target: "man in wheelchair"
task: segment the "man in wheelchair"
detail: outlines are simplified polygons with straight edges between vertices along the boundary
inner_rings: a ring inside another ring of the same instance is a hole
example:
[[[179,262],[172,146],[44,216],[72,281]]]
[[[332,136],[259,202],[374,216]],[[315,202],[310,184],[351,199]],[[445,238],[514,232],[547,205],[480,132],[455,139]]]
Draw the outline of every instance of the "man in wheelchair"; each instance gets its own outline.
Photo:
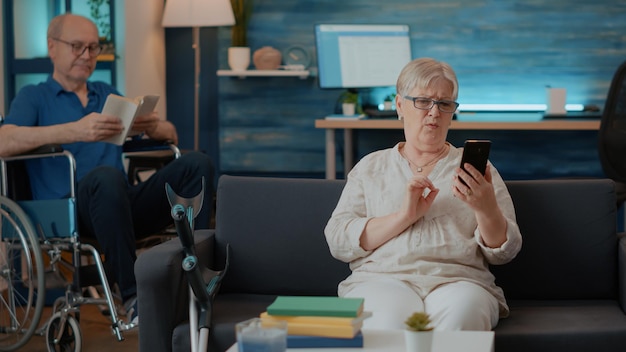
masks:
[[[121,95],[115,88],[105,83],[88,80],[96,66],[97,56],[101,51],[97,26],[90,20],[81,16],[65,14],[55,17],[49,24],[47,35],[48,52],[53,64],[53,74],[44,82],[23,87],[12,102],[4,124],[0,126],[0,156],[10,156],[24,153],[47,144],[59,144],[74,155],[76,161],[77,189],[76,194],[78,225],[81,237],[95,238],[105,257],[105,263],[119,289],[130,319],[137,323],[136,281],[133,268],[136,257],[136,241],[163,230],[173,222],[164,186],[168,182],[180,195],[190,197],[199,193],[203,177],[205,181],[205,199],[213,200],[213,169],[209,156],[199,152],[186,153],[159,170],[144,182],[132,186],[127,180],[122,160],[122,147],[101,141],[123,132],[123,125],[118,117],[100,114],[109,93]],[[27,159],[27,168],[34,199],[56,199],[69,195],[67,164],[57,158]],[[152,139],[177,142],[176,128],[170,122],[160,119],[155,111],[149,115],[137,117],[131,129]],[[213,202],[207,201],[196,219],[196,228],[209,228]]]

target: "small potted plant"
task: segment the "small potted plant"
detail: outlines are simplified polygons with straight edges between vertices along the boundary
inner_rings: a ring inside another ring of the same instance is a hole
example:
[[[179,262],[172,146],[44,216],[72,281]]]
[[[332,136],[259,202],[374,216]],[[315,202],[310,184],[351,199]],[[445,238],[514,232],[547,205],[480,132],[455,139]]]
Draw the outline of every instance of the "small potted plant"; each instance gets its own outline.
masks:
[[[433,327],[429,325],[432,323],[429,316],[426,312],[415,312],[404,322],[407,328],[404,333],[405,334],[406,352],[430,352],[431,350],[433,335]]]
[[[396,96],[396,93],[393,93],[386,96],[383,101],[384,106],[384,110],[392,110],[393,106],[393,102]]]
[[[231,31],[231,37],[232,41],[231,45],[228,49],[228,63],[232,70],[239,71],[246,70],[249,66],[251,58],[250,49],[248,45],[247,31],[249,22],[252,15],[253,5],[253,0],[231,0],[231,4],[236,22]]]
[[[357,107],[359,98],[358,93],[352,90],[346,90],[341,94],[340,99],[342,106],[342,111],[343,115],[355,115],[357,111]]]
[[[110,15],[109,11],[110,7],[110,0],[88,0],[87,3],[90,9],[90,16],[98,28],[99,34],[99,42],[102,46],[102,51],[100,54],[101,58],[107,55],[114,58],[115,50],[111,34]]]

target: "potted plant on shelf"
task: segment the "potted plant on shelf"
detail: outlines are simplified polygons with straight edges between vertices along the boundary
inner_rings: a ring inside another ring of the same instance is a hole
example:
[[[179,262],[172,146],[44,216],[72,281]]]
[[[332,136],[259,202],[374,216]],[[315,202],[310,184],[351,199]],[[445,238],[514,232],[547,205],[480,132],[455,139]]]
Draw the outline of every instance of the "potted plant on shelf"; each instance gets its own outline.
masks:
[[[391,93],[385,97],[383,101],[384,109],[385,110],[392,110],[393,108],[393,101],[395,100],[396,94],[397,93]]]
[[[252,14],[253,0],[230,0],[232,7],[236,23],[232,28],[231,37],[231,46],[228,50],[228,63],[232,70],[237,71],[245,70],[249,67],[251,58],[250,51],[247,40],[247,29]]]
[[[111,38],[111,34],[110,15],[109,11],[110,7],[110,0],[88,0],[87,3],[90,9],[90,16],[98,28],[99,34],[99,42],[102,46],[102,51],[98,59],[103,59],[110,60],[114,59],[114,55],[115,51],[113,42],[113,38]]]
[[[359,97],[357,92],[352,90],[346,90],[341,94],[340,98],[342,109],[342,115],[355,115],[358,110],[358,103]]]
[[[406,349],[407,352],[430,352],[431,350],[433,335],[433,327],[430,325],[431,321],[429,315],[424,312],[415,312],[404,322],[407,328],[404,332],[405,337]]]

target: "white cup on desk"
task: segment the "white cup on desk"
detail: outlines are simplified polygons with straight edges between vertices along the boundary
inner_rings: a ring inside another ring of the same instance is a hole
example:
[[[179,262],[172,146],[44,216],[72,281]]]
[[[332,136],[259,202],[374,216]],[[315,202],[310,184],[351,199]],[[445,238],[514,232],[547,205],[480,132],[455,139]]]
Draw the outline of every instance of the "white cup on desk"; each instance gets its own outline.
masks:
[[[547,108],[546,113],[550,115],[565,115],[567,112],[565,107],[566,103],[566,88],[557,88],[547,87]]]

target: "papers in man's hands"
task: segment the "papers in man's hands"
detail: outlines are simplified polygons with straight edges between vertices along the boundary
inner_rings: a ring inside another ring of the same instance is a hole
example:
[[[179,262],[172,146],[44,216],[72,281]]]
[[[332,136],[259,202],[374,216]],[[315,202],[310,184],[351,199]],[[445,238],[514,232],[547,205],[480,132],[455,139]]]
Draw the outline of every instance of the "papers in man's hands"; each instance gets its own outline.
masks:
[[[102,114],[116,116],[120,118],[124,126],[123,132],[103,141],[118,145],[122,145],[128,136],[134,121],[135,117],[146,115],[154,111],[156,105],[159,99],[159,95],[150,95],[142,96],[132,99],[114,94],[109,94],[102,111]]]

